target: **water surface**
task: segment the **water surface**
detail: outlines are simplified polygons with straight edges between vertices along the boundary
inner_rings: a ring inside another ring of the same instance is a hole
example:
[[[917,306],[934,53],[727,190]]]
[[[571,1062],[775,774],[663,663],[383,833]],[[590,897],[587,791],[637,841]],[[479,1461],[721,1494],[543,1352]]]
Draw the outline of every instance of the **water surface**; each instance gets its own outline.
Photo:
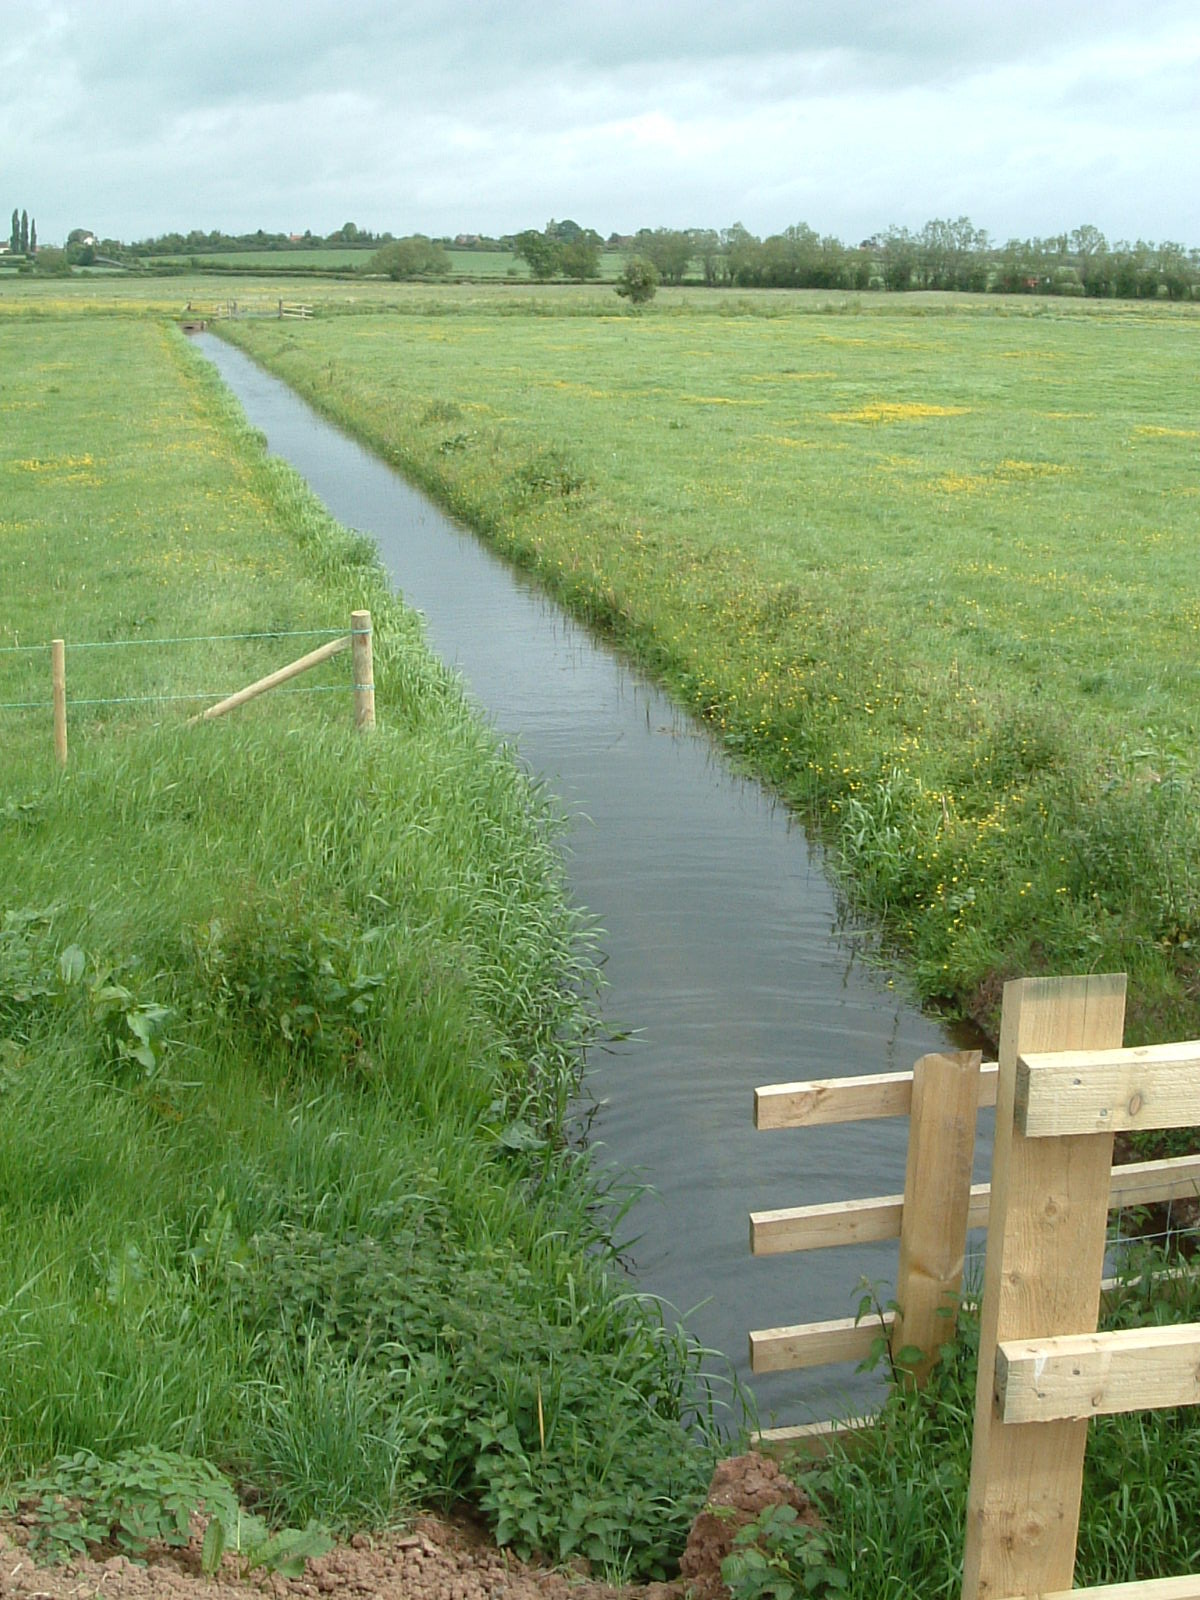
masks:
[[[218,338],[198,340],[269,445],[303,475],[339,521],[372,536],[400,592],[425,618],[432,647],[461,671],[477,701],[560,799],[568,817],[571,891],[602,926],[607,1026],[631,1038],[591,1056],[591,1090],[604,1103],[592,1130],[607,1159],[651,1186],[626,1223],[638,1287],[663,1299],[701,1342],[727,1353],[747,1379],[747,1329],[852,1314],[860,1275],[895,1282],[895,1246],[871,1246],[753,1260],[747,1246],[748,1211],[902,1191],[907,1123],[892,1120],[821,1129],[755,1133],[751,1090],[768,1082],[905,1069],[922,1053],[950,1045],[947,1034],[856,958],[854,941],[838,931],[838,910],[817,851],[766,790],[727,771],[705,732],[618,657],[368,451],[321,419],[286,387]],[[753,1381],[762,1412],[789,1421],[831,1415],[847,1398],[861,1402],[864,1382],[843,1367]]]

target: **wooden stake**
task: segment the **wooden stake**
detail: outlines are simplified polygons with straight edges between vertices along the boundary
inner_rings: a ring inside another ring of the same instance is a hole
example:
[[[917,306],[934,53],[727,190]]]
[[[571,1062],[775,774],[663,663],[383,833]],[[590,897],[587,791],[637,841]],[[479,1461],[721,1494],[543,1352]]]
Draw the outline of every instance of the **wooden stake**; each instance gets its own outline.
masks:
[[[923,1384],[944,1346],[953,1340],[963,1273],[979,1093],[981,1051],[927,1055],[916,1063],[914,1070],[897,1284],[898,1314],[890,1337],[894,1362],[902,1349],[918,1349],[924,1354],[918,1364],[905,1364],[914,1385]]]
[[[68,756],[66,708],[65,645],[64,639],[53,639],[51,646],[52,689],[55,757],[59,766],[66,766]]]
[[[1032,1051],[1119,1048],[1123,1033],[1125,976],[1060,979],[1028,979],[1006,984],[1002,1011],[996,1128],[962,1593],[965,1600],[986,1600],[1072,1589],[1086,1431],[1086,1421],[1004,1424],[999,1415],[995,1382],[998,1342],[1095,1330],[1098,1315],[1112,1151],[1112,1133],[1030,1140],[1013,1125],[1017,1057]]]
[[[354,680],[355,727],[361,731],[373,729],[375,725],[372,631],[371,613],[365,609],[351,613],[352,657]]]

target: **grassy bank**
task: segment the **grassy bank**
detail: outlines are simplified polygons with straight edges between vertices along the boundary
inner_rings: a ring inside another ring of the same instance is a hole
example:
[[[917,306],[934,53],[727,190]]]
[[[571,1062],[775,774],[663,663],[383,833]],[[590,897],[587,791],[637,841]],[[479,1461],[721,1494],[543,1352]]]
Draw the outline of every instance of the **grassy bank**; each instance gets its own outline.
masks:
[[[666,1563],[707,1480],[708,1452],[680,1428],[691,1358],[614,1272],[586,1163],[565,1146],[562,1123],[590,1023],[588,933],[565,902],[550,806],[476,719],[389,591],[368,543],[337,527],[293,475],[271,461],[181,336],[145,318],[0,320],[0,575],[5,587],[0,675],[5,761],[0,784],[0,1336],[0,1475],[11,1486],[64,1452],[169,1449],[214,1463],[272,1518],[345,1527],[381,1522],[416,1504],[474,1500],[505,1542],[648,1573]],[[368,739],[351,730],[348,657],[212,726],[184,727],[192,695],[230,690],[300,653],[363,604],[374,613],[379,729]],[[64,774],[53,765],[45,648],[52,634],[66,637],[72,759]]]
[[[1001,979],[1016,973],[1122,969],[1131,973],[1131,1039],[1197,1032],[1200,851],[1196,782],[1200,697],[1200,584],[1194,559],[1196,414],[1188,398],[1200,320],[1188,311],[924,298],[874,305],[797,296],[661,297],[644,316],[624,315],[593,293],[502,301],[448,290],[395,297],[394,313],[235,327],[230,336],[424,484],[581,612],[626,642],[706,720],[731,753],[767,776],[832,839],[854,897],[907,953],[922,997],[994,1021]]]

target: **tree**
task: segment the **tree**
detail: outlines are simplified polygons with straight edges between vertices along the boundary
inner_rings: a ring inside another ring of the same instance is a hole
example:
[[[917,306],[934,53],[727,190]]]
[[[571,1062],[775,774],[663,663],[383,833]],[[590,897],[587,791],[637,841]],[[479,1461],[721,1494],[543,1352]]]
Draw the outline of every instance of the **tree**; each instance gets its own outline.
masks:
[[[513,243],[515,253],[526,262],[533,278],[540,282],[548,281],[560,269],[561,249],[559,242],[548,233],[535,230],[524,230],[515,236]]]
[[[11,223],[10,248],[14,255],[20,252],[20,231],[19,214],[16,208],[13,209]]]
[[[968,217],[961,216],[954,221],[933,219],[926,223],[917,240],[917,265],[923,289],[981,290],[986,288],[988,239],[985,230],[976,230]]]
[[[32,269],[40,276],[64,277],[71,276],[72,270],[65,250],[47,247],[39,251]]]
[[[36,221],[31,219],[30,230],[29,251],[31,255],[36,255],[38,248],[37,244]]]
[[[1106,297],[1111,291],[1111,269],[1108,243],[1104,234],[1092,224],[1084,224],[1070,232],[1068,243],[1085,295],[1094,298]]]
[[[629,299],[632,305],[639,306],[654,298],[660,280],[659,273],[653,262],[643,257],[635,256],[627,262],[615,285],[615,292],[623,298]]]
[[[19,241],[20,253],[24,254],[28,254],[29,244],[29,228],[28,215],[26,211],[22,209],[20,220],[20,236]]]
[[[640,230],[636,237],[637,246],[642,257],[653,263],[663,282],[680,284],[693,255],[693,242],[690,233],[661,227],[652,231],[647,229]]]
[[[396,281],[428,276],[442,276],[449,272],[451,265],[450,257],[442,245],[422,235],[414,235],[393,242],[374,252],[362,269],[369,274],[383,274]]]
[[[728,247],[715,229],[694,229],[692,233],[693,250],[696,256],[700,259],[706,284],[711,287],[728,280]]]
[[[910,289],[916,265],[917,248],[915,240],[907,228],[891,224],[880,242],[884,285],[889,291],[902,292]]]
[[[1183,245],[1172,241],[1164,241],[1159,244],[1157,264],[1160,282],[1165,286],[1169,298],[1176,301],[1185,298],[1191,293],[1193,278],[1187,253]]]
[[[734,224],[725,232],[724,241],[727,250],[728,280],[742,287],[752,286],[760,280],[762,247],[759,239],[751,233],[739,222]]]
[[[574,239],[560,246],[559,257],[562,272],[566,276],[580,282],[598,277],[600,269],[600,245],[598,239],[589,233],[580,232]]]

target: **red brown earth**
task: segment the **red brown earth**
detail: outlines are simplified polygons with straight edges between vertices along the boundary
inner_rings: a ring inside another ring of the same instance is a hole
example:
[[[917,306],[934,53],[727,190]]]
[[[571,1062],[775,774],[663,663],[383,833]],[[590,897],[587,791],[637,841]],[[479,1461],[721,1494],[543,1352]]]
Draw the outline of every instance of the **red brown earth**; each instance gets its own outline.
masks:
[[[817,1525],[810,1503],[770,1459],[753,1453],[719,1464],[706,1506],[694,1523],[681,1564],[681,1577],[673,1582],[617,1587],[598,1582],[583,1572],[561,1572],[527,1565],[495,1547],[472,1522],[420,1516],[407,1530],[360,1535],[308,1564],[302,1578],[239,1573],[236,1557],[226,1556],[220,1574],[208,1579],[200,1571],[201,1520],[187,1548],[154,1550],[145,1566],[137,1566],[121,1555],[103,1555],[48,1567],[37,1565],[26,1548],[27,1530],[17,1521],[0,1528],[0,1595],[35,1600],[251,1600],[257,1595],[274,1600],[319,1600],[326,1595],[351,1600],[366,1596],[389,1600],[635,1600],[728,1600],[719,1567],[738,1528],[771,1503],[793,1504],[804,1522]]]

